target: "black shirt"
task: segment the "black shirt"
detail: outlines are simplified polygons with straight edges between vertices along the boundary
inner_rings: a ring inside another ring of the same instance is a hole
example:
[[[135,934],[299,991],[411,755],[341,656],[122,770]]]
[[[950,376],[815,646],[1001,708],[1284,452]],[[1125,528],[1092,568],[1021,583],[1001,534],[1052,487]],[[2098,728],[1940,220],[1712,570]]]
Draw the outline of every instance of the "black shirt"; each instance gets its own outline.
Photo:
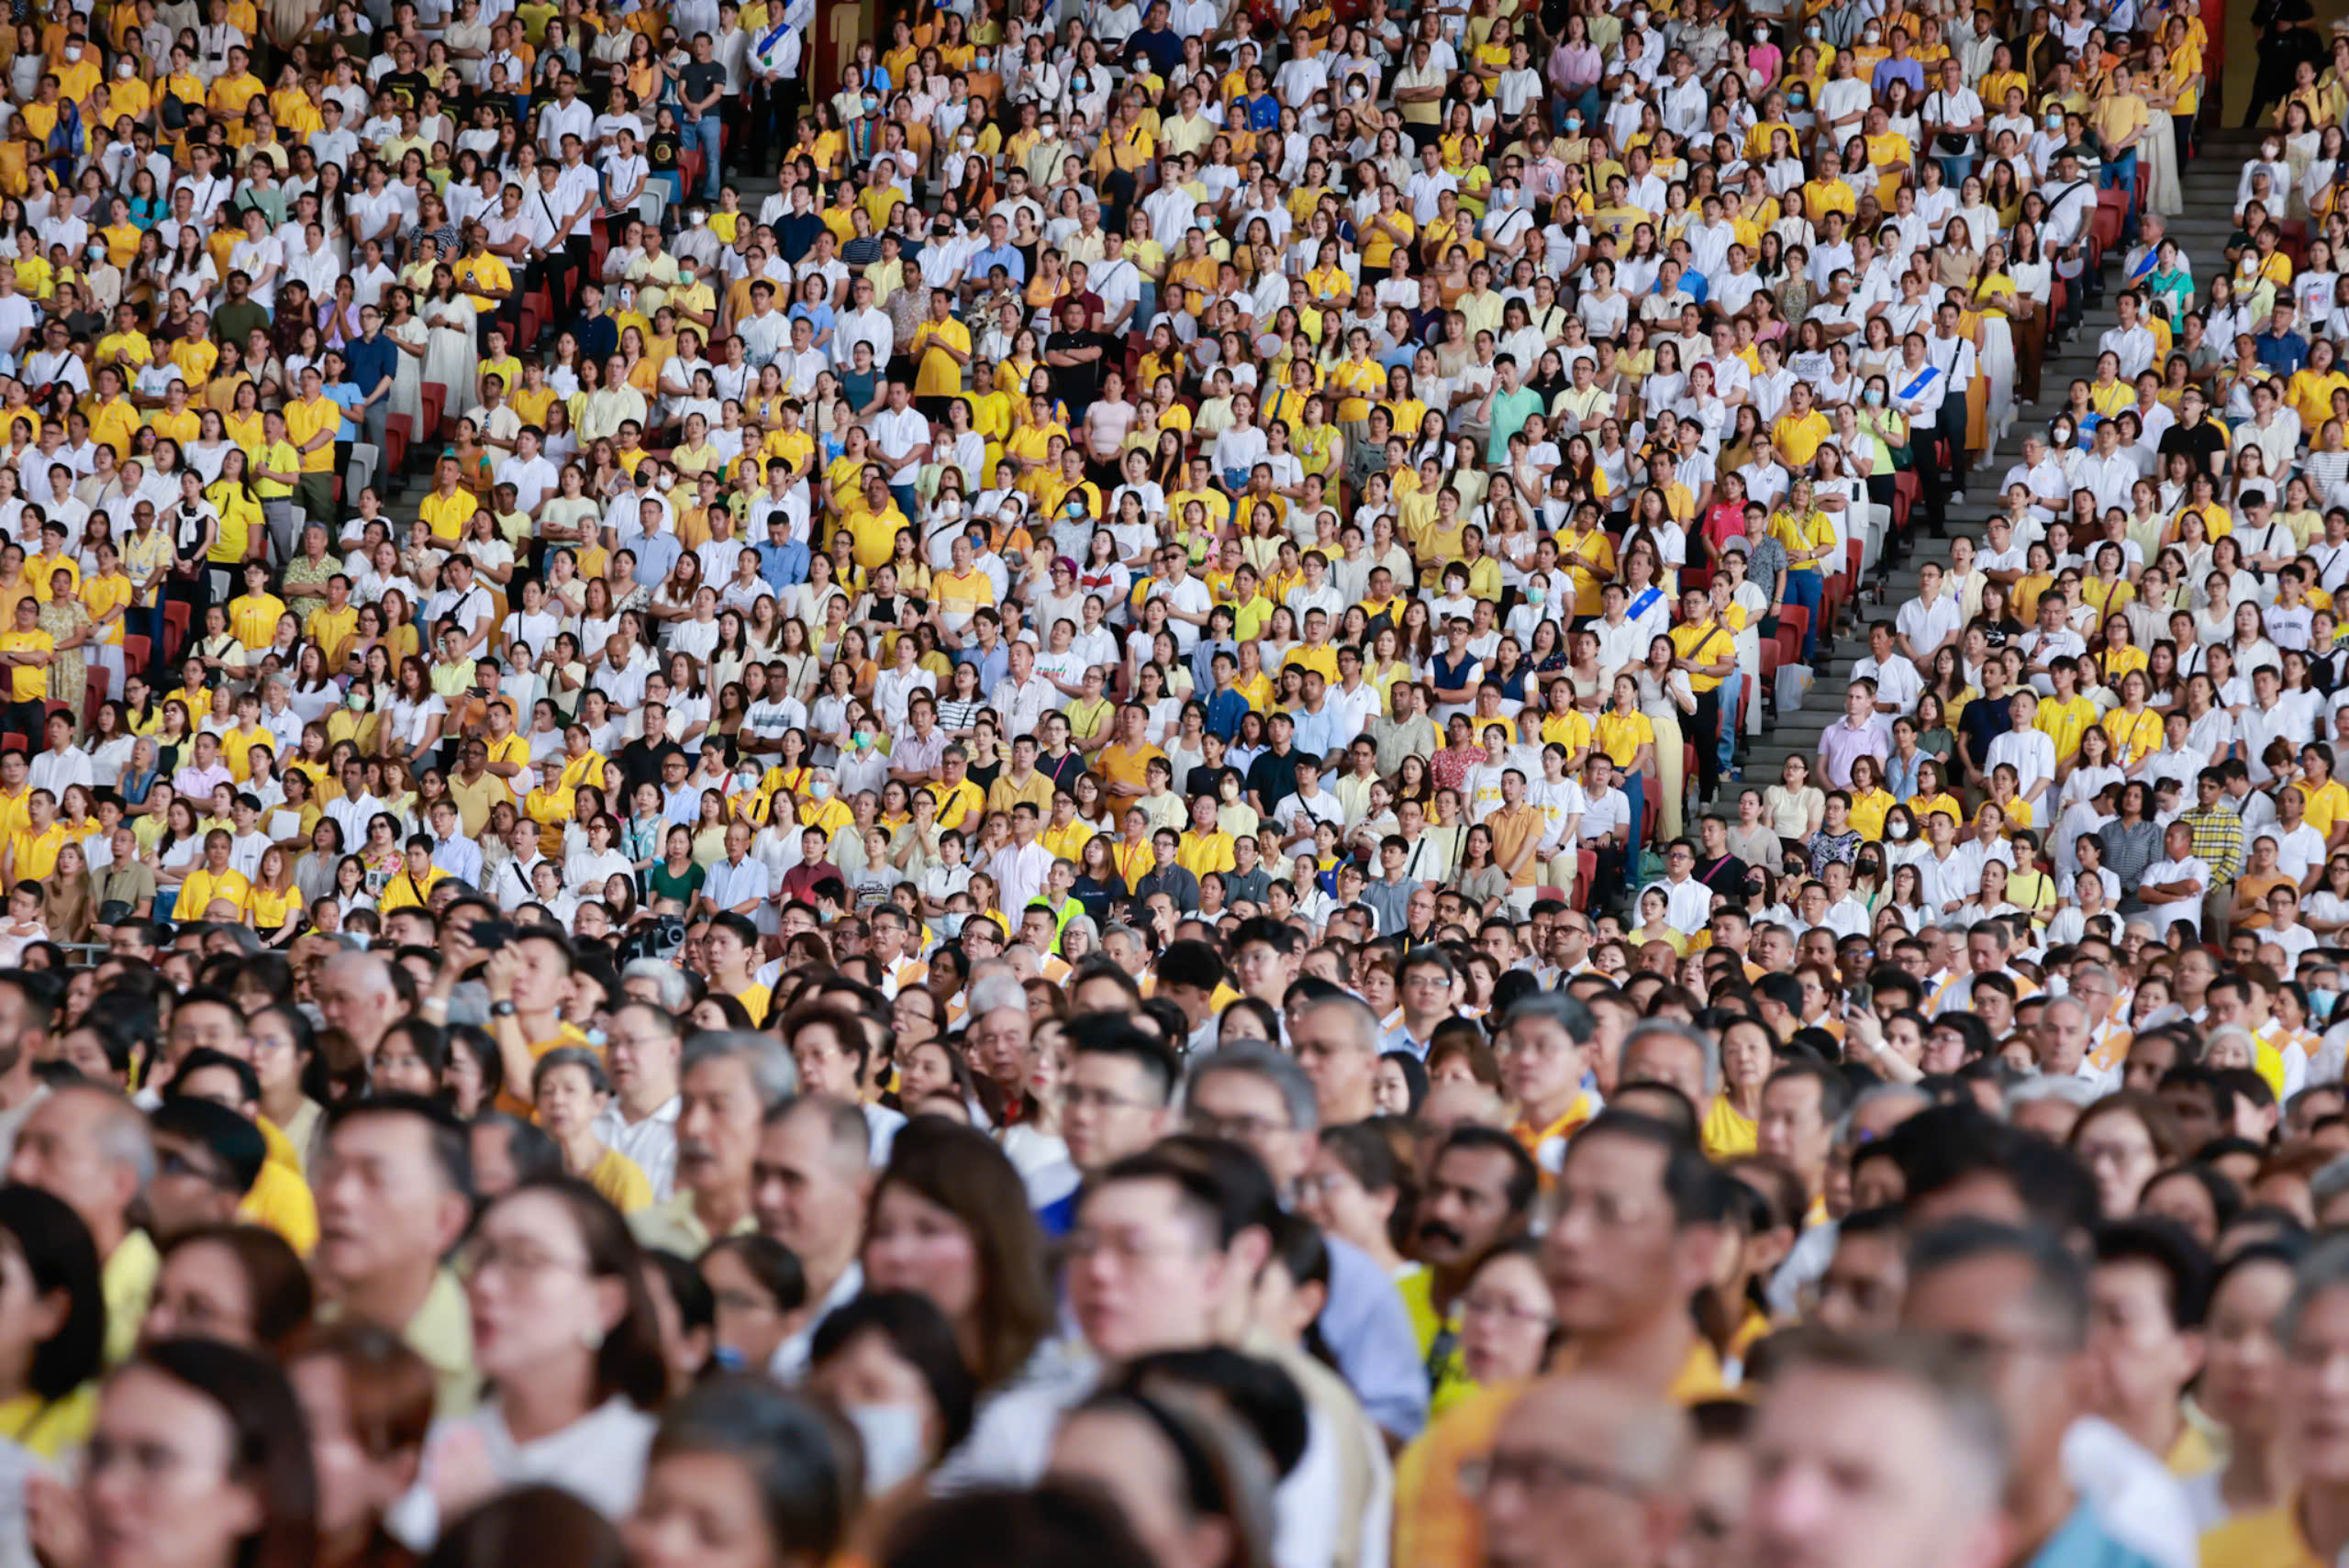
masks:
[[[1247,780],[1248,788],[1261,797],[1263,813],[1270,817],[1281,802],[1296,792],[1297,766],[1299,755],[1293,747],[1285,754],[1269,750],[1252,762]]]
[[[1203,763],[1190,768],[1182,786],[1186,799],[1196,799],[1202,795],[1219,799],[1219,791],[1222,779],[1229,777],[1246,785],[1238,770],[1227,765],[1210,765]]]
[[[1073,795],[1074,781],[1085,771],[1085,759],[1074,749],[1056,759],[1048,752],[1040,752],[1035,763],[1036,770],[1052,781],[1056,791],[1069,791]]]
[[[707,62],[690,61],[680,72],[686,114],[693,113],[689,106],[698,103],[713,91],[721,87],[725,77],[725,67],[714,60]],[[711,106],[713,113],[723,106],[722,101]]]
[[[2215,477],[2214,459],[2228,449],[2227,439],[2208,417],[2190,426],[2182,420],[2172,425],[2160,438],[2158,451],[2164,462],[2173,453],[2183,452],[2188,455],[2198,472]]]
[[[784,260],[796,265],[811,250],[815,239],[824,227],[819,217],[811,212],[805,214],[787,214],[774,222],[778,249]]]
[[[1048,366],[1054,383],[1072,409],[1091,404],[1098,395],[1108,361],[1105,357],[1075,364]],[[1101,336],[1089,331],[1055,330],[1046,341],[1046,353],[1074,351],[1102,347]]]
[[[685,758],[684,749],[673,740],[664,740],[651,747],[640,738],[620,748],[617,760],[622,768],[630,798],[643,784],[660,784],[665,760],[671,756]]]

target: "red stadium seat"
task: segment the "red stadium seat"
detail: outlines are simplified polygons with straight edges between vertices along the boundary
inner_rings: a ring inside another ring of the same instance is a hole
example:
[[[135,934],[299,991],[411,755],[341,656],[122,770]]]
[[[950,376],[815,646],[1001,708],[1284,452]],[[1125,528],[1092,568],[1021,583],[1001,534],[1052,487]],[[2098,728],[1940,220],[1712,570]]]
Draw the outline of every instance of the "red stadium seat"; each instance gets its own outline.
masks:
[[[185,642],[189,629],[190,609],[185,602],[173,600],[165,604],[166,638],[165,657],[167,661],[176,659],[179,650]]]
[[[86,731],[95,731],[98,711],[110,695],[113,676],[111,671],[93,665],[87,671],[84,701],[81,721]]]

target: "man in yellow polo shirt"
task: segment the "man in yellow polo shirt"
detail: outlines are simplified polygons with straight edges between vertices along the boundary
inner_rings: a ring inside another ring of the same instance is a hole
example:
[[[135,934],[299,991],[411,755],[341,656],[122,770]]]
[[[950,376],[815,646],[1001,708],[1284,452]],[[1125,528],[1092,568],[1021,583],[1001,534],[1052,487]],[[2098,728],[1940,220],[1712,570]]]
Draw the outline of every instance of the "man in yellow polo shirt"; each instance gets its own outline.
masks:
[[[973,360],[973,344],[968,328],[952,315],[952,295],[945,288],[931,289],[929,317],[918,326],[907,352],[918,357],[917,379],[913,391],[916,407],[927,417],[943,424],[946,418],[945,405],[963,392],[963,373]]]
[[[1675,651],[1675,667],[1687,673],[1698,706],[1687,731],[1696,747],[1701,800],[1711,800],[1718,788],[1720,766],[1718,741],[1720,721],[1720,685],[1736,668],[1735,634],[1716,617],[1706,589],[1689,587],[1682,595],[1684,618],[1669,634]]]
[[[424,497],[419,506],[419,514],[429,527],[436,542],[455,544],[479,505],[472,494],[460,487],[460,467],[455,458],[443,456],[437,466],[435,489]]]
[[[324,395],[322,372],[315,365],[305,368],[301,375],[302,397],[287,401],[284,412],[287,439],[300,453],[300,478],[296,487],[302,509],[308,517],[333,526],[335,442],[343,417],[341,406]]]
[[[974,833],[985,806],[985,795],[967,776],[967,752],[961,745],[950,745],[941,755],[942,779],[923,786],[937,802],[936,820],[941,829],[963,829],[966,834]]]
[[[1826,417],[1814,406],[1812,389],[1807,383],[1798,381],[1790,391],[1787,406],[1772,428],[1771,435],[1784,462],[1792,470],[1809,469],[1820,447],[1832,435],[1832,428]]]
[[[432,862],[434,841],[429,834],[418,833],[407,839],[402,869],[389,880],[379,898],[379,910],[385,915],[402,907],[425,906],[434,887],[449,878],[449,874]]]
[[[70,838],[64,824],[56,819],[57,799],[48,789],[35,788],[27,796],[27,821],[7,839],[6,884],[12,888],[24,882],[45,880],[54,869],[59,852]]]

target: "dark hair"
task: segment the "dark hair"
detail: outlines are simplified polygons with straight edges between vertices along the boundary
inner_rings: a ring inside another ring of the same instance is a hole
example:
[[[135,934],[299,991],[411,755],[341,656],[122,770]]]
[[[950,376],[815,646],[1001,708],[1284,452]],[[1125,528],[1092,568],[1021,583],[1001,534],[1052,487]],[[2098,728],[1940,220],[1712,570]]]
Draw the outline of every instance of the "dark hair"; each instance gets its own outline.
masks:
[[[940,1452],[952,1451],[971,1431],[978,1391],[969,1370],[964,1366],[952,1327],[930,1297],[907,1291],[864,1293],[826,1315],[816,1328],[809,1348],[809,1364],[818,1367],[867,1333],[884,1338],[892,1352],[920,1374],[940,1418]]]
[[[223,1186],[241,1197],[250,1193],[267,1159],[267,1144],[258,1127],[233,1110],[207,1100],[182,1095],[168,1098],[149,1118],[151,1132],[185,1138],[203,1146],[225,1169]],[[172,1086],[177,1089],[184,1079],[175,1074]],[[218,1054],[191,1051],[189,1056]]]
[[[998,1387],[1018,1373],[1055,1324],[1055,1304],[1044,1261],[1044,1239],[1027,1200],[1025,1185],[1014,1166],[988,1135],[941,1118],[922,1118],[899,1130],[887,1165],[874,1188],[869,1214],[875,1213],[887,1192],[898,1186],[952,1216],[970,1234],[981,1285],[978,1301],[978,1363],[972,1369],[983,1389]]]
[[[1289,1476],[1304,1456],[1310,1434],[1308,1407],[1294,1378],[1276,1363],[1221,1345],[1154,1351],[1127,1362],[1114,1388],[1130,1396],[1149,1396],[1170,1384],[1202,1391],[1241,1420],[1262,1445],[1278,1477]]]
[[[458,1518],[444,1532],[426,1562],[427,1568],[502,1568],[518,1562],[537,1561],[563,1563],[566,1568],[627,1568],[627,1556],[616,1528],[599,1513],[569,1491],[549,1485],[533,1485],[504,1492]]]
[[[620,1394],[642,1409],[656,1409],[666,1396],[669,1373],[656,1317],[640,1268],[640,1255],[627,1222],[615,1207],[584,1181],[567,1176],[539,1176],[521,1183],[495,1202],[504,1204],[524,1195],[545,1194],[569,1210],[588,1255],[585,1271],[590,1277],[617,1280],[625,1291],[626,1307],[620,1319],[606,1335],[596,1355],[597,1401]]]
[[[652,1462],[674,1453],[722,1454],[740,1462],[756,1485],[777,1561],[826,1562],[840,1549],[855,1506],[853,1468],[844,1462],[834,1425],[809,1403],[756,1376],[726,1374],[684,1394],[666,1412],[650,1448]]]
[[[238,1545],[234,1568],[312,1568],[317,1553],[317,1486],[306,1422],[284,1372],[275,1362],[251,1351],[201,1339],[173,1339],[144,1347],[127,1366],[149,1369],[206,1399],[221,1412],[232,1430],[231,1473],[252,1488],[261,1507],[260,1522]]]
[[[469,1140],[463,1124],[445,1106],[429,1097],[405,1094],[389,1094],[343,1101],[328,1111],[328,1134],[346,1122],[366,1117],[411,1115],[427,1123],[432,1155],[451,1190],[462,1195],[472,1196],[472,1175]]]
[[[696,1269],[721,1251],[736,1256],[760,1287],[773,1298],[778,1311],[787,1314],[796,1312],[807,1303],[807,1281],[800,1259],[782,1242],[763,1233],[751,1232],[720,1238],[704,1251]]]
[[[1429,1176],[1446,1155],[1455,1151],[1486,1152],[1502,1155],[1509,1172],[1505,1198],[1511,1215],[1527,1216],[1540,1187],[1541,1171],[1533,1157],[1512,1134],[1495,1128],[1466,1122],[1453,1129],[1430,1161]]]
[[[348,1320],[304,1329],[284,1347],[283,1363],[288,1367],[307,1360],[331,1361],[342,1374],[347,1419],[359,1448],[372,1459],[383,1461],[403,1452],[422,1451],[432,1419],[436,1377],[430,1365],[395,1333],[372,1324]]]
[[[2207,1307],[2212,1275],[2211,1259],[2203,1247],[2176,1222],[2150,1215],[2103,1226],[2095,1236],[2095,1261],[2098,1265],[2139,1262],[2150,1264],[2163,1275],[2166,1307],[2174,1327],[2182,1330],[2199,1328]]]
[[[2085,1340],[2090,1307],[2087,1273],[2081,1262],[2053,1232],[2037,1226],[2016,1226],[1969,1216],[1954,1218],[1915,1236],[1909,1247],[1908,1263],[1912,1290],[1929,1273],[1988,1257],[2007,1257],[2021,1261],[2030,1268],[2032,1306],[2061,1347],[2076,1349]]]
[[[72,1207],[45,1190],[21,1184],[0,1185],[0,1231],[5,1229],[26,1265],[36,1296],[64,1291],[68,1304],[65,1318],[54,1333],[34,1348],[27,1381],[30,1391],[46,1403],[61,1398],[100,1373],[107,1317],[98,1251],[86,1226]]]
[[[1100,1054],[1124,1058],[1139,1063],[1163,1105],[1171,1098],[1181,1073],[1181,1061],[1167,1042],[1134,1026],[1127,1015],[1091,1013],[1074,1016],[1063,1027],[1072,1055]],[[1098,971],[1091,971],[1079,977],[1078,984]],[[1131,986],[1130,978],[1116,971]]]
[[[1631,1112],[1608,1109],[1585,1127],[1568,1145],[1564,1158],[1571,1162],[1576,1151],[1598,1140],[1609,1136],[1625,1137],[1659,1151],[1665,1157],[1660,1184],[1673,1209],[1675,1229],[1708,1221],[1718,1210],[1719,1197],[1712,1182],[1713,1167],[1699,1147],[1666,1122]]]
[[[1049,1483],[1033,1488],[978,1490],[935,1502],[903,1519],[886,1537],[878,1568],[1154,1568],[1154,1557],[1136,1535],[1124,1511],[1096,1488],[1063,1483]]]
[[[282,1352],[288,1339],[307,1323],[314,1307],[314,1288],[308,1271],[289,1243],[278,1233],[257,1224],[232,1223],[195,1227],[173,1238],[161,1248],[165,1261],[186,1247],[201,1243],[217,1244],[231,1255],[245,1281],[250,1303],[251,1331],[255,1339],[273,1352]]]

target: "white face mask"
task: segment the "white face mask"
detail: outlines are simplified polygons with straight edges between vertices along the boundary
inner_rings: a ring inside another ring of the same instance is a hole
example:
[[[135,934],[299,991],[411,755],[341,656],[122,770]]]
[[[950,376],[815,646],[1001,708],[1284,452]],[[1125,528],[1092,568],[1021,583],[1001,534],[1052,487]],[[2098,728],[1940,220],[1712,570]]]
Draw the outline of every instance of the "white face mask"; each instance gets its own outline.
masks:
[[[867,1495],[872,1496],[887,1491],[920,1472],[926,1459],[924,1431],[925,1412],[918,1407],[905,1405],[848,1404],[843,1412],[857,1433],[863,1448]]]

